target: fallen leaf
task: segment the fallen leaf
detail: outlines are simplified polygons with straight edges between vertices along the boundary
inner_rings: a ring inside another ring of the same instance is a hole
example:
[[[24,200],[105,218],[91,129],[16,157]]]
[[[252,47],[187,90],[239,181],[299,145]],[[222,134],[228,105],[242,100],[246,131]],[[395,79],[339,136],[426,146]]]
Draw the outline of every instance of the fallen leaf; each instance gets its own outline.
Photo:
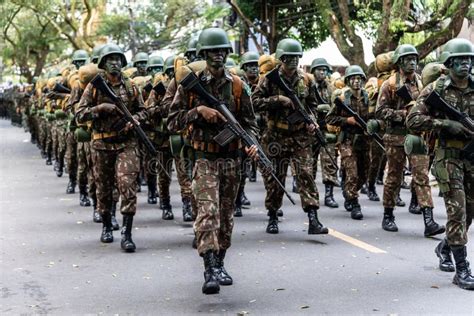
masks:
[[[311,307],[307,305],[306,305],[304,305],[299,308],[301,309],[307,309]]]
[[[246,311],[241,311],[237,313],[238,316],[242,316],[247,315],[250,313]]]
[[[117,276],[115,273],[111,275],[114,277],[118,277]]]
[[[286,289],[282,288],[278,288],[274,289],[274,291],[283,291]]]
[[[431,288],[438,289],[439,289],[439,286],[436,285],[432,285]]]

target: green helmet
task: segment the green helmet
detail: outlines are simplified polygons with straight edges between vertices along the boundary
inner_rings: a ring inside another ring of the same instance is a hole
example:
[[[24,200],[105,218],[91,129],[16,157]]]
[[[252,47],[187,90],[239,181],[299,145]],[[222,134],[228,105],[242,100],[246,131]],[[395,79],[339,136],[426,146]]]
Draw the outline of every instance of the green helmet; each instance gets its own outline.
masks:
[[[401,57],[409,55],[415,55],[418,57],[419,57],[419,53],[418,52],[414,46],[409,44],[401,44],[403,45],[399,45],[394,52],[392,59],[393,60],[393,64],[397,64]]]
[[[360,66],[356,65],[352,65],[347,68],[346,67],[344,81],[347,84],[348,79],[353,76],[357,75],[361,75],[364,79],[365,80],[367,79],[365,74],[363,70]]]
[[[162,70],[166,73],[168,69],[169,70],[173,69],[174,71],[174,63],[176,56],[174,55],[167,57],[164,63],[164,70]]]
[[[260,55],[256,52],[247,52],[242,55],[241,60],[240,67],[242,68],[245,64],[252,63],[258,63],[258,62]]]
[[[108,43],[110,44],[107,44],[102,48],[100,53],[100,57],[98,61],[98,68],[103,69],[104,69],[105,60],[105,56],[106,57],[113,54],[117,54],[121,56],[122,62],[122,67],[124,67],[127,65],[127,61],[125,56],[121,48],[117,45],[113,43]]]
[[[148,62],[149,58],[149,55],[147,53],[143,52],[140,52],[136,54],[133,59],[133,65],[135,68],[136,63],[141,62]]]
[[[469,56],[474,57],[474,49],[473,45],[469,40],[460,38],[456,38],[451,40],[446,43],[440,56],[440,62],[447,66],[448,61],[451,57],[462,56]]]
[[[229,69],[235,67],[236,67],[237,64],[236,63],[233,59],[228,57],[226,60],[225,67],[225,68]]]
[[[84,50],[75,50],[72,56],[72,62],[79,61],[86,61],[89,57],[88,53]]]
[[[97,45],[93,48],[91,56],[91,62],[93,63],[97,63],[100,56],[101,50],[105,45],[103,44],[99,44],[101,45]]]
[[[372,135],[380,132],[382,128],[381,129],[380,121],[373,119],[369,119],[367,122],[367,133],[370,135]]]
[[[194,36],[192,36],[189,41],[187,47],[187,48],[184,54],[186,56],[187,54],[194,53],[196,52],[196,48],[198,41],[198,37]]]
[[[294,39],[287,38],[282,40],[277,44],[276,54],[276,58],[281,60],[281,57],[286,55],[290,55],[302,57],[303,55],[303,50],[301,45],[298,41]]]
[[[153,55],[149,57],[147,64],[147,71],[149,67],[164,67],[164,61],[162,57],[157,55]]]
[[[196,46],[197,55],[201,55],[203,51],[211,49],[224,48],[229,50],[229,52],[233,52],[231,44],[228,38],[227,34],[223,29],[219,28],[207,28],[202,31],[199,36],[197,45]]]
[[[329,71],[332,71],[332,68],[328,63],[325,58],[317,58],[313,60],[310,69],[310,73],[312,73],[313,72],[315,68],[320,67],[327,67]]]

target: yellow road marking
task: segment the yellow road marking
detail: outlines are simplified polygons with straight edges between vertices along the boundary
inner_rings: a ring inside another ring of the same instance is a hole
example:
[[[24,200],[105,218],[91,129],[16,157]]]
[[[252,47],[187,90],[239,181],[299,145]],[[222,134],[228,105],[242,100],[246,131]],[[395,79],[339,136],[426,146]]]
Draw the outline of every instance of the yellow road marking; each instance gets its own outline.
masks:
[[[359,240],[344,234],[332,229],[329,229],[329,235],[344,241],[355,246],[370,252],[375,253],[387,253],[386,251],[371,245]]]

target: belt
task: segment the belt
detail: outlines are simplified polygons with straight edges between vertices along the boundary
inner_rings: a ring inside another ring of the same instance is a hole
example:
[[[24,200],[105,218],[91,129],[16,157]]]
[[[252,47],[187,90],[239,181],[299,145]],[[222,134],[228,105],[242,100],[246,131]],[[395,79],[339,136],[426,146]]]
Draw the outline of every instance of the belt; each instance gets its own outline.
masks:
[[[117,132],[107,132],[101,133],[93,132],[92,136],[93,140],[100,140],[102,139],[114,137],[119,135],[118,134]]]
[[[275,128],[287,131],[294,131],[299,130],[303,128],[305,124],[303,123],[302,123],[295,125],[289,125],[288,123],[281,121],[268,120],[267,124],[268,128]]]
[[[439,140],[439,138],[436,142],[436,146],[440,146],[444,148],[449,148],[462,149],[465,147],[466,143],[464,142],[463,141],[450,139],[451,140]]]
[[[230,144],[225,147],[221,147],[216,143],[212,143],[196,141],[192,141],[191,143],[193,148],[197,151],[205,152],[210,153],[223,153],[231,151],[235,151],[239,149],[240,147],[240,143],[239,141],[235,142],[231,142]]]
[[[407,134],[407,130],[405,127],[399,126],[388,126],[386,130],[386,134],[399,135],[405,135]]]

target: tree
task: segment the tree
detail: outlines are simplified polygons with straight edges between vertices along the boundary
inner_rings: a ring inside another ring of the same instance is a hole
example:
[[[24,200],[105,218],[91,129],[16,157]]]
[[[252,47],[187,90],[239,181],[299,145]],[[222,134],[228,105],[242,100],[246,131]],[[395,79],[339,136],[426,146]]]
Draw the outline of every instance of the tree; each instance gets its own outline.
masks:
[[[352,64],[357,64],[366,69],[373,70],[364,61],[365,52],[362,43],[361,32],[375,41],[372,51],[375,55],[395,49],[399,44],[407,42],[417,38],[416,46],[420,54],[420,58],[424,58],[434,50],[459,34],[465,17],[469,15],[473,16],[473,8],[468,14],[471,1],[467,0],[321,0],[278,0],[274,1],[264,0],[257,1],[245,0],[227,0],[239,17],[252,38],[256,42],[257,34],[263,35],[268,43],[270,52],[274,52],[277,42],[284,37],[294,37],[300,40],[304,48],[315,47],[329,36],[334,40],[342,55]],[[257,47],[262,51],[262,46],[258,43]]]
[[[26,11],[20,6],[12,4],[2,4],[0,11],[0,25],[2,29],[2,35],[5,41],[5,46],[1,53],[9,66],[13,65],[17,65],[22,76],[26,78],[27,82],[31,83],[33,78],[40,75],[44,66],[49,61],[59,56],[65,47],[65,41],[57,39],[57,32],[50,22],[38,15]]]

